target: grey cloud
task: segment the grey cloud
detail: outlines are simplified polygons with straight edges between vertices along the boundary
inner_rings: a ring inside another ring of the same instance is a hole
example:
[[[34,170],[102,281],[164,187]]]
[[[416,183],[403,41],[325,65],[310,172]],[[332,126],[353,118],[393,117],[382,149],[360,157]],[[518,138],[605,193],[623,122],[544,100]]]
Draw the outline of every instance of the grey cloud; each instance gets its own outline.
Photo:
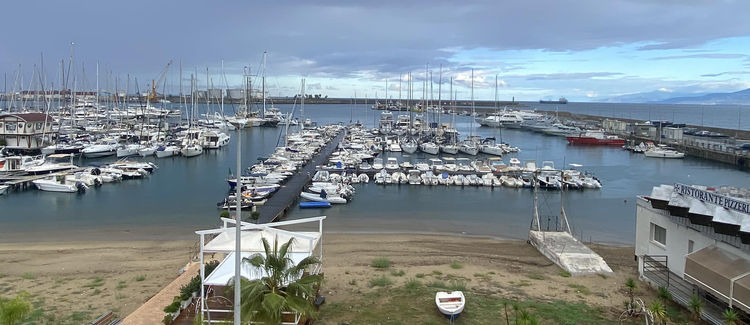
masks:
[[[726,53],[707,53],[703,54],[678,55],[656,57],[652,60],[663,60],[684,59],[725,59],[744,58],[748,56],[744,54]]]
[[[715,77],[727,75],[741,75],[750,74],[750,72],[744,71],[730,71],[726,72],[723,72],[711,74],[704,74],[700,76],[702,77]]]
[[[611,77],[623,75],[622,73],[616,72],[585,72],[583,73],[562,73],[540,74],[516,75],[510,75],[506,77],[511,78],[522,78],[526,80],[576,80],[598,78]]]

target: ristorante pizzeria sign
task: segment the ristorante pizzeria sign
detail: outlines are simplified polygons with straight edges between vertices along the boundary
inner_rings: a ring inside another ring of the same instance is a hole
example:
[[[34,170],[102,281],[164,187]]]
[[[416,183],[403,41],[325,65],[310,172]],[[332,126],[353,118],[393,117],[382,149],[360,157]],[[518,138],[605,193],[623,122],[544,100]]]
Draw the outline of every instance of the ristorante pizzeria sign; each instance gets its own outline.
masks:
[[[742,201],[712,192],[703,190],[684,184],[676,183],[674,186],[674,191],[682,195],[686,195],[711,204],[717,205],[743,213],[750,214],[750,203]]]

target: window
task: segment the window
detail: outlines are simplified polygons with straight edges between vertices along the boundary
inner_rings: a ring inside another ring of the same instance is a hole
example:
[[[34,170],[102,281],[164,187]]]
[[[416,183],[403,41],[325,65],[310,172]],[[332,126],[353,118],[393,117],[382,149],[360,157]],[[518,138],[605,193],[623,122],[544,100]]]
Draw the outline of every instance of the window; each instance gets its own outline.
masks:
[[[692,253],[694,250],[694,241],[692,240],[688,240],[688,254]]]
[[[660,226],[651,223],[651,241],[662,245],[666,245],[666,229]]]
[[[36,125],[36,130],[41,130],[43,125],[43,123],[39,122],[37,122]]]
[[[16,124],[14,123],[6,123],[6,131],[15,131],[16,129]]]

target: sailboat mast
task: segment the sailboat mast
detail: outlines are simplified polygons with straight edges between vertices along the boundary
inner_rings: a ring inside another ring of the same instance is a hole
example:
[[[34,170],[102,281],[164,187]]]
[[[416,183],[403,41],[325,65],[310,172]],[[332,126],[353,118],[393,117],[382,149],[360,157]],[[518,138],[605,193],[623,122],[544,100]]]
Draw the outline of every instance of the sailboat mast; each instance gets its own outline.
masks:
[[[440,65],[439,74],[438,95],[438,101],[437,108],[438,106],[437,119],[438,127],[440,127],[440,124],[441,120],[440,120],[442,112],[442,103],[441,99],[442,90],[441,85],[442,87],[442,64]]]
[[[474,117],[475,112],[474,93],[474,70],[472,67],[471,74],[471,100],[472,110],[471,119],[475,118]],[[473,132],[474,124],[472,120],[471,123],[470,134],[473,138]]]
[[[300,114],[301,116],[301,129],[304,129],[305,118],[304,115],[304,110],[305,90],[305,78],[302,78],[301,83],[301,93],[302,93]]]
[[[264,51],[263,56],[262,80],[262,96],[263,106],[261,116],[263,118],[265,118],[266,110],[266,95],[265,97],[266,91],[265,89],[266,85],[266,59],[267,53],[268,52]]]

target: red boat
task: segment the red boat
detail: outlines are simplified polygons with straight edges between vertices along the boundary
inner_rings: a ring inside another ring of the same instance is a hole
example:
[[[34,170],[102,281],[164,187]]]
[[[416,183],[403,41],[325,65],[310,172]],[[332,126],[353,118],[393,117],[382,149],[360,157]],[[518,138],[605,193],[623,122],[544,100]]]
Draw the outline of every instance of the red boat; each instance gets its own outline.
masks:
[[[620,138],[616,136],[606,135],[600,131],[588,131],[577,136],[570,136],[566,137],[570,145],[602,145],[623,146],[625,143],[625,139]]]

